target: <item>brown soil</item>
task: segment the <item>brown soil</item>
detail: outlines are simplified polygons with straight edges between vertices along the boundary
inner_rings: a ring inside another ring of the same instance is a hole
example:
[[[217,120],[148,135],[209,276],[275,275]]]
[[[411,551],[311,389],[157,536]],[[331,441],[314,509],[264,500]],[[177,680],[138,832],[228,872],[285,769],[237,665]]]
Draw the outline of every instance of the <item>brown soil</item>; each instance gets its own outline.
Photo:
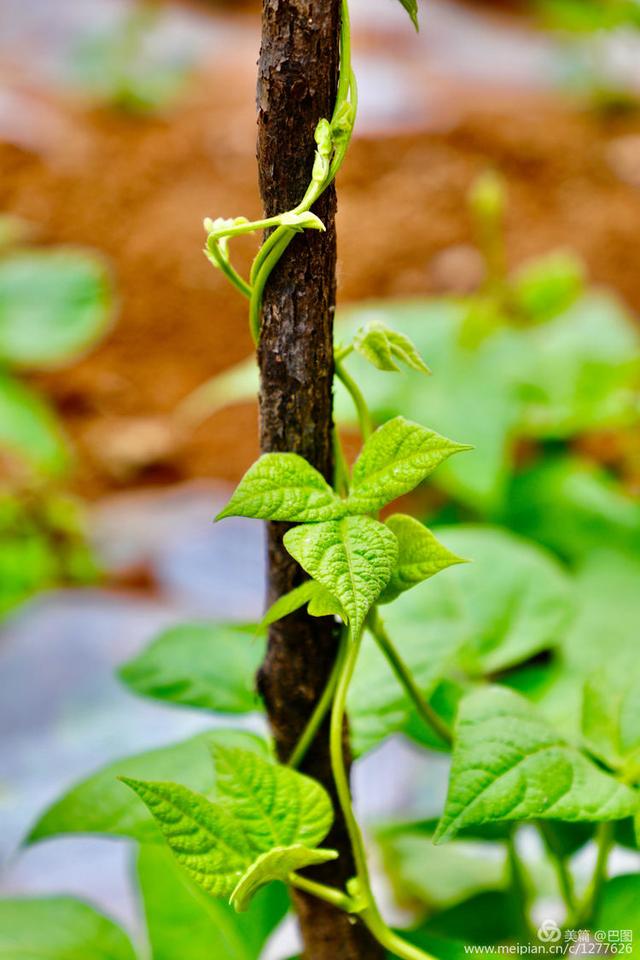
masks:
[[[245,74],[235,74],[233,84],[211,75],[201,85],[202,92],[169,120],[132,120],[105,113],[88,114],[71,105],[37,102],[48,118],[42,142],[29,148],[0,143],[0,208],[42,224],[42,242],[84,244],[99,248],[112,264],[119,295],[119,320],[103,344],[74,368],[37,378],[59,410],[79,452],[76,486],[91,497],[131,483],[168,482],[202,475],[236,479],[256,454],[255,409],[242,406],[212,417],[179,446],[165,440],[161,426],[176,404],[202,382],[250,353],[244,303],[201,256],[203,215],[259,214],[254,156],[253,61],[249,55]],[[595,282],[615,286],[634,309],[640,310],[640,190],[626,179],[640,185],[640,118],[630,115],[609,120],[534,96],[483,97],[475,91],[449,91],[444,97],[450,124],[445,132],[418,132],[372,141],[357,139],[339,184],[340,296],[342,303],[370,298],[424,295],[474,283],[475,261],[464,246],[472,242],[464,195],[475,174],[490,164],[503,171],[509,182],[508,245],[513,263],[558,246],[571,245],[584,256]],[[239,264],[246,268],[253,244],[241,242]]]

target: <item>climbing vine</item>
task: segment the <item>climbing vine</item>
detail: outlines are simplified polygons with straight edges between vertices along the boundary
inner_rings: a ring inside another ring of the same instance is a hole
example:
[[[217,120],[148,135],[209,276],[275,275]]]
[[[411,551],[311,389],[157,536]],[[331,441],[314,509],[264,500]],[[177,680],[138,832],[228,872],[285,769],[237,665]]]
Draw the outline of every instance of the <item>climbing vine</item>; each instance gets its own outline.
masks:
[[[351,473],[335,432],[335,481],[333,487],[301,457],[292,453],[266,453],[249,469],[218,519],[233,516],[297,523],[284,536],[284,546],[311,579],[276,601],[263,620],[263,628],[305,605],[312,616],[336,616],[342,623],[342,640],[331,677],[286,767],[275,765],[253,753],[217,748],[215,758],[219,801],[213,803],[177,785],[126,781],[143,799],[159,823],[170,846],[196,882],[215,895],[228,897],[238,910],[245,910],[253,894],[267,882],[280,879],[361,919],[381,945],[407,960],[422,960],[429,955],[398,937],[384,922],[372,890],[362,834],[353,809],[342,743],[348,689],[356,668],[363,632],[370,631],[423,719],[439,739],[450,743],[452,734],[424,697],[386,630],[379,609],[406,590],[460,560],[414,518],[398,513],[381,522],[378,511],[422,482],[442,461],[467,448],[399,416],[374,431],[366,400],[347,368],[347,359],[355,350],[380,370],[397,371],[400,363],[429,375],[429,369],[410,339],[376,321],[364,325],[349,342],[334,350],[335,373],[353,399],[364,445]],[[352,68],[348,0],[343,0],[338,91],[332,119],[321,118],[315,129],[316,152],[309,187],[294,209],[256,222],[244,218],[205,220],[207,257],[249,301],[249,324],[255,346],[259,344],[263,292],[270,276],[297,232],[326,227],[310,209],[334,180],[346,156],[357,113],[357,83]],[[318,847],[332,825],[331,803],[321,785],[294,771],[300,763],[330,710],[330,754],[337,795],[348,830],[357,873],[343,891],[300,876],[298,869],[338,857],[336,852]],[[253,262],[248,281],[232,265],[228,242],[234,237],[258,231],[270,231]]]

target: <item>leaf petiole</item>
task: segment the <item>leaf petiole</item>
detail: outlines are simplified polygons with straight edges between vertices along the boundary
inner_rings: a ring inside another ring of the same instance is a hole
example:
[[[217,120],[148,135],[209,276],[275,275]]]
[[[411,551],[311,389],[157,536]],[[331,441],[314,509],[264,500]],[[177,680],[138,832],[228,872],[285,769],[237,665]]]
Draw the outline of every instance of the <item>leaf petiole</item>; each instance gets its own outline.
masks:
[[[357,415],[360,429],[364,442],[370,437],[373,431],[373,425],[370,413],[365,399],[360,389],[355,381],[346,370],[340,361],[336,359],[335,366],[335,370],[336,374],[346,388],[352,399]]]
[[[387,659],[394,673],[414,704],[419,714],[428,727],[446,744],[450,746],[453,741],[452,731],[423,696],[409,668],[404,662],[389,636],[375,606],[369,616],[367,625],[381,650]]]
[[[585,901],[578,913],[578,922],[588,924],[593,922],[598,909],[604,883],[607,878],[607,871],[609,856],[615,840],[613,820],[599,823],[596,834],[597,858],[592,880],[587,893]]]
[[[228,258],[223,255],[217,242],[207,243],[207,252],[221,271],[233,285],[238,289],[241,294],[250,300],[252,295],[252,286],[244,280],[231,264]]]
[[[356,904],[354,900],[347,894],[338,889],[312,880],[292,872],[288,878],[288,881],[291,886],[303,892],[314,896],[331,904],[337,908],[349,913],[355,912]]]
[[[576,910],[576,902],[573,878],[567,864],[567,860],[558,849],[548,823],[541,820],[537,825],[556,873],[561,894],[567,910],[567,921],[571,922]]]

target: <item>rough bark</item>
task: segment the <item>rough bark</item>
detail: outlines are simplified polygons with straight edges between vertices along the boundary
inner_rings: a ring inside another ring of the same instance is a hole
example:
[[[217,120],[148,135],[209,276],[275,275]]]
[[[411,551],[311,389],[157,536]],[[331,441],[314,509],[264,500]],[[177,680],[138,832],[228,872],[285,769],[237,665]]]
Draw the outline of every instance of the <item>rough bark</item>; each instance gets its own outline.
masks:
[[[336,237],[335,230],[336,195],[331,187],[314,208],[327,227],[326,235],[310,230],[296,237],[271,277],[265,292],[259,358],[261,374],[261,445],[263,452],[290,451],[300,454],[329,480],[332,473],[332,440],[333,318],[335,299]],[[313,133],[320,117],[331,117],[338,77],[340,0],[263,0],[263,30],[258,82],[258,156],[261,192],[267,217],[291,208],[299,202],[308,186],[315,147]],[[299,612],[274,625],[270,631],[268,651],[258,679],[281,760],[289,757],[326,683],[336,654],[338,635],[332,619],[313,619]],[[342,912],[314,898],[295,893],[307,960],[375,960],[382,955],[362,925],[354,923]],[[326,786],[334,801],[337,821],[325,845],[339,850],[339,860],[307,872],[317,880],[342,887],[355,872],[348,837],[336,800],[329,758],[328,725],[324,725],[301,768]],[[283,524],[268,525],[268,567],[269,603],[303,580],[302,571],[282,547]]]

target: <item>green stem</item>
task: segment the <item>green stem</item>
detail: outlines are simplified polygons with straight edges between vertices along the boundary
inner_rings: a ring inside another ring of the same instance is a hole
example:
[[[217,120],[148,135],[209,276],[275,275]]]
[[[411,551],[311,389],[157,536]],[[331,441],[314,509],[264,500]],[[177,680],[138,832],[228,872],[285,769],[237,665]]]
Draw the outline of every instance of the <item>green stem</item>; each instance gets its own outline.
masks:
[[[359,894],[363,898],[364,908],[360,913],[360,917],[378,942],[403,960],[434,960],[430,955],[406,942],[389,929],[379,911],[372,890],[363,838],[353,810],[349,781],[345,765],[343,737],[347,695],[360,650],[362,631],[357,635],[345,630],[340,657],[340,675],[332,708],[330,735],[330,750],[331,762],[338,800],[346,825],[353,853]]]
[[[567,921],[570,922],[576,912],[576,902],[573,878],[567,864],[567,860],[557,848],[552,831],[548,823],[539,820],[537,825],[556,873],[561,894],[567,910]]]
[[[336,361],[335,366],[335,372],[349,393],[356,409],[359,425],[363,440],[366,441],[371,435],[373,431],[373,425],[370,413],[365,399],[360,389],[355,381],[348,373],[340,361]]]
[[[295,769],[300,765],[317,734],[331,706],[342,667],[343,653],[339,650],[330,675],[320,698],[316,704],[304,730],[286,764]]]
[[[342,0],[341,11],[340,59],[340,72],[334,116],[342,103],[348,101],[350,88],[352,71],[351,66],[351,41],[350,18],[348,0]]]
[[[579,914],[579,921],[588,925],[593,922],[599,906],[603,886],[607,876],[607,870],[609,857],[614,841],[614,831],[613,822],[608,821],[598,824],[596,839],[598,853],[592,881],[584,904]]]
[[[335,471],[335,486],[336,490],[340,495],[347,496],[349,492],[350,480],[349,469],[344,454],[342,445],[337,428],[334,425],[333,432],[333,440]]]
[[[361,641],[361,633],[357,636],[353,636],[350,630],[343,629],[343,639],[339,656],[339,677],[332,708],[330,734],[330,752],[332,769],[339,803],[344,817],[353,852],[358,878],[369,895],[370,887],[368,868],[363,838],[352,807],[350,787],[345,765],[343,736],[347,694],[359,653]]]
[[[301,876],[295,873],[291,873],[288,878],[289,884],[297,889],[321,899],[346,912],[351,912],[354,905],[353,899],[339,889],[322,884]]]
[[[250,276],[252,291],[250,306],[250,328],[254,344],[258,344],[260,336],[260,321],[264,289],[271,273],[283,255],[296,232],[281,223],[267,239],[259,251],[252,266]],[[350,19],[347,0],[342,0],[342,19],[340,49],[340,72],[338,89],[333,116],[335,121],[343,105],[348,103],[351,94],[354,119],[357,108],[357,84],[351,65]],[[353,123],[347,134],[336,147],[327,175],[321,183],[312,179],[302,200],[291,212],[298,213],[307,212],[332,183],[344,160],[352,136]],[[277,222],[277,217],[256,223],[267,228]]]
[[[405,960],[436,960],[433,956],[425,951],[409,943],[396,934],[383,923],[380,925],[364,911],[360,916],[362,920],[379,943],[396,956]]]
[[[507,840],[507,848],[508,860],[511,876],[511,888],[515,903],[519,911],[523,931],[528,935],[534,935],[529,915],[529,904],[530,898],[528,881],[525,869],[517,850],[515,839],[517,827],[512,826],[509,832]]]
[[[334,362],[340,362],[347,358],[354,350],[353,344],[345,345],[334,350]]]
[[[395,675],[413,702],[419,714],[426,724],[444,743],[451,745],[453,741],[451,730],[423,696],[410,670],[403,660],[392,642],[380,617],[377,608],[374,607],[368,621],[368,625],[375,639],[388,661]]]
[[[281,225],[274,230],[264,242],[260,248],[253,262],[250,273],[250,280],[253,285],[255,283],[257,276],[268,256],[284,237],[289,234],[293,239],[294,231],[289,227]]]
[[[238,291],[244,296],[251,300],[252,292],[252,288],[237,272],[226,258],[221,253],[217,243],[213,243],[207,248],[215,260],[217,265],[221,271]]]
[[[267,282],[274,268],[281,258],[294,236],[294,231],[288,229],[271,249],[264,261],[256,277],[252,290],[252,295],[250,303],[250,330],[255,345],[257,346],[260,338],[261,316],[263,294]]]

